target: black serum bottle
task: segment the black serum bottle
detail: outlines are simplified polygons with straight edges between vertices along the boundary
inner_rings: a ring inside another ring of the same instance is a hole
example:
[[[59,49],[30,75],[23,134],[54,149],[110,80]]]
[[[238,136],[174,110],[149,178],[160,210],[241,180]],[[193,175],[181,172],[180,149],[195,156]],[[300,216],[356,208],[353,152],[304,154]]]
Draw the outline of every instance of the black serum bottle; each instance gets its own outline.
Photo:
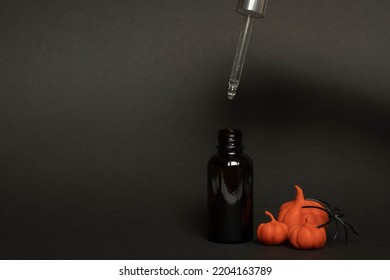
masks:
[[[221,129],[218,134],[218,140],[217,153],[209,159],[207,169],[208,228],[208,239],[211,241],[225,243],[235,243],[253,241],[253,163],[249,156],[243,153],[242,136],[242,132],[237,129]]]

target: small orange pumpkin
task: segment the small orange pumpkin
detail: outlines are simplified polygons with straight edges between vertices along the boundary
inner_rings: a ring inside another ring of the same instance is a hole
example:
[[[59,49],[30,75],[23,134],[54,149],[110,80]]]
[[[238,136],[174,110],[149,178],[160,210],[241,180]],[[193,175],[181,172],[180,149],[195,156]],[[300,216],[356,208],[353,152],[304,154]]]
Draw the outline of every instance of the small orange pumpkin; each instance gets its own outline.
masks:
[[[278,221],[286,224],[290,228],[295,225],[299,225],[304,224],[307,218],[308,222],[317,225],[325,224],[328,220],[328,213],[320,209],[312,208],[301,208],[304,206],[312,206],[319,207],[325,210],[323,206],[320,203],[304,199],[303,190],[299,186],[295,185],[296,192],[297,192],[295,200],[284,203],[280,208],[278,216]]]
[[[293,226],[289,231],[288,236],[289,241],[291,245],[298,249],[319,249],[325,246],[326,240],[326,230],[322,227],[317,229],[316,225],[309,223],[307,218],[304,224],[298,225]]]
[[[265,214],[271,218],[271,221],[267,223],[260,223],[257,229],[257,237],[260,242],[269,245],[278,245],[286,241],[288,236],[288,226],[283,223],[278,222],[270,212],[266,211],[265,210]]]

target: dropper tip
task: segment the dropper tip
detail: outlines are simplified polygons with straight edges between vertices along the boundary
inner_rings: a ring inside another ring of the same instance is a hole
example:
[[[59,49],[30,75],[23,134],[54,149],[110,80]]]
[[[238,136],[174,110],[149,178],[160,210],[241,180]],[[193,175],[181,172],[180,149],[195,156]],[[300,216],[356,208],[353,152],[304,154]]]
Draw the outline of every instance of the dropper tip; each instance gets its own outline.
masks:
[[[229,83],[228,91],[227,96],[228,94],[228,99],[231,100],[235,97],[238,85],[237,84],[233,84]]]

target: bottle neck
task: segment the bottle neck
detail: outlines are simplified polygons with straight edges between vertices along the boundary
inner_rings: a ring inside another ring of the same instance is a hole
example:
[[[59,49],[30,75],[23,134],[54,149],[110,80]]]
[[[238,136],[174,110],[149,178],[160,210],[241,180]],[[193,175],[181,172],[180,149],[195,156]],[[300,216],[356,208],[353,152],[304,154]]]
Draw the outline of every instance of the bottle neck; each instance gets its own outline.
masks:
[[[229,155],[238,155],[242,153],[244,148],[241,141],[242,139],[242,133],[240,130],[236,129],[223,129],[219,131],[218,136],[218,144],[217,149],[220,154]]]

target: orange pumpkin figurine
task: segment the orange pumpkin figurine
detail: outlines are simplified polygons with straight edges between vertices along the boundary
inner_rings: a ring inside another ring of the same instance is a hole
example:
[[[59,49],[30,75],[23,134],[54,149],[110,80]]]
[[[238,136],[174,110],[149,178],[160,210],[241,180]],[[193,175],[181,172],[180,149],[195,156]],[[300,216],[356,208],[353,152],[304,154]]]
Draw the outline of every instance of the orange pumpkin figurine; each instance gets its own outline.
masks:
[[[319,228],[315,225],[308,222],[308,219],[306,219],[304,224],[298,225],[291,227],[288,234],[288,238],[291,245],[298,249],[319,249],[324,247],[327,238],[325,229],[323,227]]]
[[[260,223],[257,229],[257,237],[260,242],[269,245],[278,245],[286,241],[288,236],[288,226],[285,224],[277,221],[271,213],[265,210],[265,214],[271,218],[271,221],[267,223]]]
[[[296,196],[294,200],[284,203],[280,208],[278,216],[278,221],[284,223],[290,228],[296,225],[304,224],[306,220],[310,223],[316,225],[321,225],[327,223],[329,219],[328,214],[326,210],[323,205],[317,202],[309,200],[305,200],[304,195],[302,190],[299,186],[295,185],[296,192],[297,192]],[[308,206],[313,206],[318,208],[303,208]],[[321,207],[323,209],[317,209]]]

